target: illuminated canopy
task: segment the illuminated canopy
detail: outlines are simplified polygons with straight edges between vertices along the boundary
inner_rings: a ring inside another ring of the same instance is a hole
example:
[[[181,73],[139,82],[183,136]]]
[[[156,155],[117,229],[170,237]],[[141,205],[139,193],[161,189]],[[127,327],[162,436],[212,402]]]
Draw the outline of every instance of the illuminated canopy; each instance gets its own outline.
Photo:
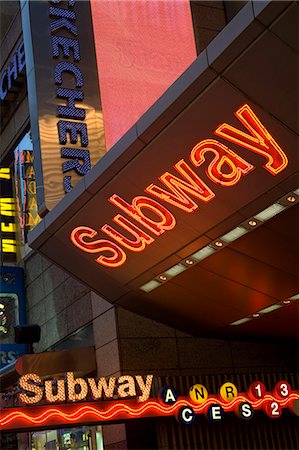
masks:
[[[294,96],[298,89],[295,52],[295,28],[291,24],[295,6],[279,2],[264,4],[249,2],[186,71],[60,203],[31,233],[30,245],[85,283],[109,301],[198,335],[259,335],[291,337],[296,333],[296,301],[286,306],[283,302],[299,293],[296,220],[298,208],[298,136]],[[177,187],[174,196],[163,197],[170,184]],[[101,264],[104,259],[119,263],[114,268]],[[265,312],[268,307],[275,308],[266,318]],[[285,19],[290,25],[287,31],[284,25]]]

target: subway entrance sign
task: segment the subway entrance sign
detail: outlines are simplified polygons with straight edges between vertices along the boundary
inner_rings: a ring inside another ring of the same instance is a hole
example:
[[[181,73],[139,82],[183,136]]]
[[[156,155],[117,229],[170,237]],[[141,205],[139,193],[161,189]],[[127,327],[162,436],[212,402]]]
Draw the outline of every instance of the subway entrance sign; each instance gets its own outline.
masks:
[[[24,402],[26,406],[11,407],[3,408],[0,414],[0,423],[2,431],[21,431],[54,427],[72,426],[82,424],[103,424],[154,417],[176,417],[177,421],[185,425],[190,425],[196,420],[196,416],[203,415],[211,422],[221,422],[227,413],[234,413],[240,420],[252,420],[255,411],[262,411],[269,419],[278,419],[284,414],[292,413],[298,417],[299,391],[293,389],[287,381],[281,380],[276,383],[272,391],[268,392],[264,384],[259,381],[253,382],[248,388],[247,392],[239,392],[237,387],[229,381],[220,386],[219,393],[209,393],[205,386],[197,384],[190,387],[188,395],[181,396],[175,395],[172,402],[167,401],[173,395],[174,389],[170,386],[162,387],[157,398],[149,397],[151,390],[152,375],[146,376],[146,383],[142,376],[122,376],[118,380],[117,396],[122,397],[117,400],[109,399],[112,395],[111,380],[115,382],[113,377],[106,380],[102,377],[98,381],[98,389],[90,383],[96,379],[88,379],[93,392],[103,391],[104,397],[82,402],[88,393],[84,386],[88,384],[83,378],[74,378],[74,373],[68,372],[66,375],[68,380],[65,384],[64,379],[43,381],[35,374],[25,374],[19,381],[19,388],[18,401]],[[142,397],[136,398],[134,379],[138,380],[138,385],[144,389]],[[40,401],[43,389],[48,403],[32,405]],[[69,398],[65,404],[66,397],[61,398],[61,390],[65,391],[66,384]],[[57,391],[53,397],[53,389]],[[75,384],[78,388],[75,393]]]
[[[110,302],[196,334],[219,336],[249,335],[288,338],[296,336],[296,301],[287,309],[282,303],[284,299],[293,298],[299,291],[296,227],[298,208],[298,133],[293,96],[297,89],[294,52],[288,50],[282,32],[274,35],[254,17],[250,8],[244,8],[248,15],[234,37],[234,46],[230,46],[231,34],[225,29],[208,47],[177,81],[96,165],[72,191],[44,219],[30,234],[30,245],[68,271]],[[279,306],[266,319],[250,320],[255,312],[264,310],[274,304]],[[279,28],[281,11],[272,5],[272,18]],[[243,327],[228,325],[243,318],[249,318]],[[278,97],[283,88],[284,95]]]

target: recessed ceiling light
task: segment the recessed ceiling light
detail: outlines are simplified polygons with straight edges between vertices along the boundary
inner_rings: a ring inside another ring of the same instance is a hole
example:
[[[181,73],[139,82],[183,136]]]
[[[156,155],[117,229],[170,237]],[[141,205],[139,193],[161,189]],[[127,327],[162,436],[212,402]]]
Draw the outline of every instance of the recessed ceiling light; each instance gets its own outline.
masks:
[[[152,280],[140,287],[141,290],[148,293],[149,292],[150,292],[162,284],[157,281],[158,280]]]
[[[195,262],[191,259],[186,259],[185,262],[187,265],[193,265],[194,263]]]
[[[296,197],[294,195],[290,195],[287,197],[287,201],[291,203],[297,202],[296,201]]]
[[[240,325],[249,321],[253,319],[249,317],[245,317],[245,318],[240,319],[234,322],[230,323],[230,326],[233,326]]]
[[[165,275],[168,277],[173,277],[177,275],[185,270],[186,270],[186,268],[183,264],[179,263],[169,269],[165,271]],[[163,281],[165,281],[164,279]]]
[[[262,309],[258,311],[260,314],[264,314],[269,313],[276,310],[283,307],[282,306],[281,304],[274,304],[270,306]]]
[[[232,242],[248,232],[249,231],[240,226],[238,226],[229,232],[222,236],[221,235],[221,240],[227,243],[228,243]],[[217,245],[216,242],[215,244]]]
[[[209,256],[215,252],[215,249],[212,247],[208,245],[207,246],[201,249],[195,253],[191,255],[192,259],[193,259],[196,261],[200,261],[204,259]]]
[[[220,240],[216,240],[218,241],[215,241],[214,245],[217,247],[219,247],[219,248],[223,246],[223,242],[220,241]]]
[[[167,279],[168,278],[164,275],[160,275],[158,278],[162,281],[166,281]]]
[[[260,315],[259,313],[253,313],[252,316],[253,318],[257,318],[261,316]]]
[[[285,206],[282,205],[277,203],[274,203],[274,204],[270,206],[264,210],[254,216],[255,219],[263,221],[263,222],[268,220],[281,212],[285,209]]]
[[[248,223],[251,227],[255,227],[257,225],[257,221],[253,219],[252,219],[248,221]]]
[[[291,303],[291,300],[287,299],[285,301],[284,299],[282,303],[286,305]]]

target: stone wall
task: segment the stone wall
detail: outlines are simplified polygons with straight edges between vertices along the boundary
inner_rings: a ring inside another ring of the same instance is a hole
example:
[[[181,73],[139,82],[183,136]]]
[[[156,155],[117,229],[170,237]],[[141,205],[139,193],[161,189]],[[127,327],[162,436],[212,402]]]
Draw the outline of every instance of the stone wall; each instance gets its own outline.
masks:
[[[72,333],[88,323],[92,321],[92,294],[90,289],[68,275],[58,267],[36,253],[32,252],[25,261],[26,277],[27,313],[27,319],[28,323],[38,323],[41,327],[41,339],[39,343],[34,345],[35,352],[41,352],[46,350]]]

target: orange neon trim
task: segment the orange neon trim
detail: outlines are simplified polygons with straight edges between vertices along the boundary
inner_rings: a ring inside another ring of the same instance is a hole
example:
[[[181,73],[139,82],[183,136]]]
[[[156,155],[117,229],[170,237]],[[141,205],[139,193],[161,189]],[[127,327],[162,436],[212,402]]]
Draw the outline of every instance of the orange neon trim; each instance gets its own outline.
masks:
[[[226,123],[221,124],[215,131],[215,134],[265,157],[268,161],[263,167],[272,174],[276,175],[282,171],[288,164],[288,159],[286,155],[269,132],[263,125],[247,103],[245,104],[237,110],[235,114],[243,125],[250,131],[251,135],[245,133]]]
[[[94,229],[87,227],[83,226],[79,226],[74,229],[71,234],[70,238],[73,244],[80,249],[87,253],[92,253],[109,252],[113,255],[110,257],[102,255],[98,257],[95,261],[104,266],[114,268],[121,266],[126,260],[126,254],[119,246],[114,243],[110,241],[101,239],[99,240],[88,242],[83,239],[87,238],[91,239],[97,235],[97,233]]]
[[[210,152],[214,153],[215,157],[206,170],[208,177],[215,183],[225,186],[232,186],[239,182],[242,175],[245,175],[249,172],[254,169],[254,167],[223,144],[213,139],[206,139],[194,146],[190,154],[190,161],[198,168],[205,160],[205,153]],[[228,174],[221,170],[225,165],[229,167],[230,171]]]
[[[159,203],[149,197],[141,196],[134,197],[131,205],[119,196],[115,194],[108,198],[110,202],[119,208],[156,235],[159,236],[165,232],[166,230],[170,230],[174,228],[176,224],[176,219],[169,210]],[[142,211],[143,208],[150,210],[154,214],[162,219],[158,222],[149,217],[145,216]]]
[[[285,399],[281,399],[268,393],[261,399],[253,402],[246,393],[242,393],[236,396],[231,402],[222,401],[220,395],[209,395],[207,400],[201,404],[196,404],[189,400],[189,397],[180,397],[177,402],[169,406],[160,403],[158,399],[151,399],[141,404],[133,400],[122,401],[118,401],[66,404],[58,405],[54,407],[44,406],[38,406],[22,408],[11,408],[3,409],[0,414],[0,425],[3,430],[24,429],[28,429],[38,426],[72,424],[84,422],[105,422],[115,420],[121,420],[145,417],[166,416],[174,416],[182,406],[188,406],[192,408],[196,414],[204,414],[211,405],[216,403],[222,407],[225,412],[235,411],[236,407],[243,402],[249,402],[255,410],[270,408],[268,407],[273,401],[281,408],[288,408],[292,410],[292,406],[294,401],[299,399],[299,391],[294,391]]]
[[[101,230],[113,239],[123,246],[132,251],[136,252],[140,252],[145,249],[146,245],[148,245],[154,241],[154,239],[138,227],[132,224],[129,220],[122,216],[123,215],[117,214],[113,219],[113,221],[120,225],[124,229],[126,230],[135,237],[135,240],[131,240],[129,239],[109,225],[107,224],[101,227]]]
[[[193,212],[198,206],[186,193],[186,191],[193,195],[202,201],[208,202],[216,196],[211,189],[204,183],[183,159],[182,159],[174,165],[175,168],[187,181],[182,180],[169,172],[165,172],[159,179],[165,186],[169,188],[172,192],[167,191],[152,183],[145,190],[145,191],[178,208],[189,213]]]

